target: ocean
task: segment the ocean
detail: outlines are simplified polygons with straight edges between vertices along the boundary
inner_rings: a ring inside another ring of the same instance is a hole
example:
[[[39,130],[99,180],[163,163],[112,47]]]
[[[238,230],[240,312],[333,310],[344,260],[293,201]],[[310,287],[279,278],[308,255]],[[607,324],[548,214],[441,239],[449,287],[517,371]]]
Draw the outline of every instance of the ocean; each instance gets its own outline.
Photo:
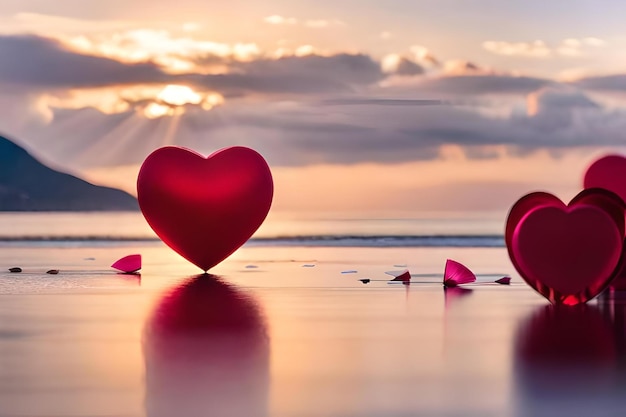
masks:
[[[339,214],[309,216],[296,213],[270,213],[266,221],[248,242],[248,246],[307,246],[338,247],[504,247],[503,235],[505,214],[501,212],[438,212],[393,218],[377,217],[350,217]],[[53,245],[57,246],[96,245],[117,245],[138,242],[158,242],[158,238],[150,228],[140,212],[41,212],[15,213],[0,213],[0,245]]]
[[[0,213],[0,417],[77,416],[156,417],[331,417],[451,417],[524,417],[590,415],[604,417],[624,415],[626,304],[600,297],[579,309],[557,309],[527,286],[515,272],[502,241],[504,213],[423,213],[413,216],[347,218],[336,214],[307,216],[273,212],[251,241],[206,274],[157,240],[140,213]],[[447,258],[462,262],[478,275],[478,282],[461,288],[443,288],[441,278]],[[142,254],[143,264],[140,275],[117,274],[110,266],[116,259],[132,253]],[[407,285],[389,285],[390,272],[408,268],[417,282]],[[497,285],[487,274],[511,275],[511,285]],[[9,273],[9,267],[22,267],[22,273]],[[543,367],[546,362],[560,367]]]

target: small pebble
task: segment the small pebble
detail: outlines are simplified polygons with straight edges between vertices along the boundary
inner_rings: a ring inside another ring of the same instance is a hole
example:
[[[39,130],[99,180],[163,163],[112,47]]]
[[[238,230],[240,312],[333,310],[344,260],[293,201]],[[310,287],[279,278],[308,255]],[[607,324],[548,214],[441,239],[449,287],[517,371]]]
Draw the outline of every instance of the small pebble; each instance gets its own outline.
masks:
[[[18,273],[22,272],[22,268],[18,267],[14,267],[9,269],[9,271],[12,273]]]
[[[45,273],[55,275],[59,273],[59,270],[53,269],[49,270]]]

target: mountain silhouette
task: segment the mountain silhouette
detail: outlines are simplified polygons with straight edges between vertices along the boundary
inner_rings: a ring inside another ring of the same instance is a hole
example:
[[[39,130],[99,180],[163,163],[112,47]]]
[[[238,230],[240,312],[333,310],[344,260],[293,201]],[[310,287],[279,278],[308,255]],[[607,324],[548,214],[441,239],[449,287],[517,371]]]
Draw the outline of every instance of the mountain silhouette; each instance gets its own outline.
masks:
[[[97,186],[71,175],[54,170],[46,166],[33,157],[25,150],[13,142],[0,135],[0,211],[123,211],[138,210],[137,200],[126,192],[113,188]]]

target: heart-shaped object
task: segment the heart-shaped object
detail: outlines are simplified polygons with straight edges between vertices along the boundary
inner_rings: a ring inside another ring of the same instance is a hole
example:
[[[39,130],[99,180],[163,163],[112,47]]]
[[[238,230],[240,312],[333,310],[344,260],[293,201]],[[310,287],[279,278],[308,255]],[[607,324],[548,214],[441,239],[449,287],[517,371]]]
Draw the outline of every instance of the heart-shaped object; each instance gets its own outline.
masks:
[[[618,195],[622,200],[626,201],[626,158],[620,155],[606,155],[592,163],[585,172],[583,183],[585,189],[590,188],[602,188],[610,191]]]
[[[146,158],[140,170],[137,182],[137,191],[140,208],[147,221],[155,232],[168,246],[205,272],[229,256],[249,239],[264,221],[270,209],[273,195],[273,183],[270,169],[262,156],[252,149],[241,147],[233,147],[222,149],[205,158],[196,152],[181,147],[165,147],[156,150]]]
[[[557,196],[544,192],[533,192],[522,197],[515,203],[509,212],[505,229],[505,241],[507,248],[510,248],[514,231],[521,219],[531,210],[539,206],[546,206],[550,205],[555,206],[559,206],[563,204]]]
[[[586,302],[600,293],[613,279],[620,267],[624,236],[624,216],[623,211],[616,210],[613,204],[617,204],[602,190],[586,190],[582,196],[578,196],[567,206],[557,198],[545,193],[534,193],[522,198],[511,209],[507,222],[505,239],[510,258],[523,279],[532,287],[555,304],[563,304],[572,305]]]
[[[602,188],[610,191],[614,193],[624,201],[626,201],[626,158],[620,155],[611,154],[613,155],[607,155],[598,159],[589,166],[584,175],[583,184],[585,188]],[[612,288],[620,290],[626,290],[626,270],[622,270],[611,284]]]

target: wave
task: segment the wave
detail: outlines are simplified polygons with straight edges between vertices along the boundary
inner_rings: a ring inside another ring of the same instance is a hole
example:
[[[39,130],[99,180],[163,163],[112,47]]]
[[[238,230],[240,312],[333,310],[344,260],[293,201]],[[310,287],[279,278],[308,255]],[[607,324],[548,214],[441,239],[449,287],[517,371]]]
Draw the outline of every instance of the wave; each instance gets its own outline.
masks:
[[[245,245],[250,246],[279,246],[336,247],[486,247],[505,247],[504,237],[500,235],[305,235],[298,236],[253,237]],[[26,236],[0,236],[0,243],[11,244],[85,244],[108,244],[142,242],[146,243],[159,242],[159,238],[147,236],[57,236],[38,236],[28,235]]]
[[[301,236],[287,237],[253,238],[248,244],[291,246],[318,246],[365,247],[501,247],[505,245],[503,236],[493,235],[399,235],[392,236],[380,235],[369,236],[351,235],[323,235],[321,236]]]

